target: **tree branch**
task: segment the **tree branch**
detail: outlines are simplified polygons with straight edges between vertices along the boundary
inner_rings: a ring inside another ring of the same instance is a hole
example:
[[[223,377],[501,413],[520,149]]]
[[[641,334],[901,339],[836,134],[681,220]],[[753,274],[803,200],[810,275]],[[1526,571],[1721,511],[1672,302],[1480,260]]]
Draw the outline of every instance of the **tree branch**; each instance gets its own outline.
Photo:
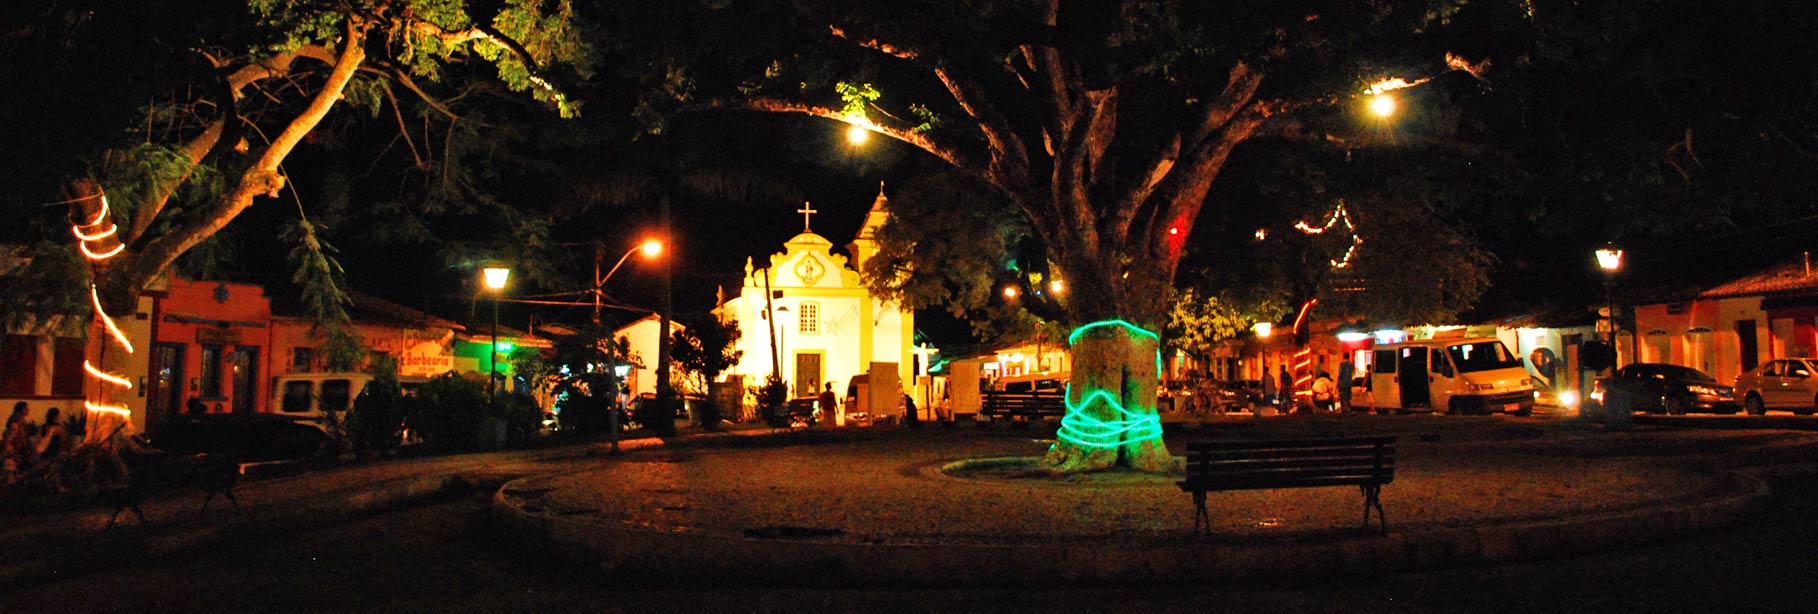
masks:
[[[1247,139],[1270,116],[1267,111],[1254,105],[1233,118],[1175,165],[1175,170],[1160,183],[1149,197],[1153,213],[1141,234],[1151,251],[1165,249],[1166,236],[1165,229],[1175,227],[1182,236],[1189,236],[1206,195],[1235,146]]]
[[[990,155],[991,174],[1003,179],[1005,187],[1020,190],[1033,187],[1029,154],[1025,143],[979,85],[944,67],[936,67],[934,73],[961,108],[972,118],[980,133],[986,140]]]
[[[201,215],[148,245],[133,261],[126,281],[133,287],[139,287],[164,270],[181,254],[225,226],[260,195],[275,196],[285,183],[278,167],[299,142],[313,130],[341,98],[346,86],[364,60],[365,20],[350,17],[342,48],[325,83],[308,105],[276,136],[252,165],[243,174],[230,193],[219,199]],[[268,71],[266,76],[277,74]]]
[[[772,98],[752,98],[746,99],[708,101],[705,106],[710,108],[753,111],[773,113],[788,113],[803,114],[850,124],[840,109]],[[976,169],[982,167],[975,158],[950,144],[938,143],[927,135],[898,126],[891,126],[871,122],[866,128],[916,147],[933,155],[960,169]]]
[[[222,108],[221,117],[207,126],[203,132],[176,148],[176,152],[187,162],[187,168],[176,178],[152,194],[136,207],[133,219],[122,240],[130,245],[141,239],[178,189],[192,176],[196,167],[216,149],[225,133],[229,142],[238,142],[238,100],[245,88],[265,79],[285,77],[289,73],[291,64],[299,57],[318,59],[333,65],[335,59],[321,46],[308,45],[292,52],[271,56],[241,67],[225,75],[220,82],[216,95]],[[195,50],[216,69],[226,68],[227,62],[205,51]]]

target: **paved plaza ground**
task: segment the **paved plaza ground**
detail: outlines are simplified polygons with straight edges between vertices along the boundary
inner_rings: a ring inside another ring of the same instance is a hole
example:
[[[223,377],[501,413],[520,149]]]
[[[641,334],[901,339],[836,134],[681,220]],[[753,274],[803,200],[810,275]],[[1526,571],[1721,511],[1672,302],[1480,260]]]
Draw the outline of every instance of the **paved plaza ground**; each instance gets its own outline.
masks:
[[[787,432],[750,445],[673,447],[588,470],[518,479],[503,488],[495,504],[514,526],[561,549],[612,568],[651,572],[720,566],[730,574],[817,568],[834,575],[887,574],[899,580],[1013,582],[1043,577],[1038,568],[1108,580],[1131,575],[1155,578],[1234,577],[1267,572],[1335,573],[1558,555],[1724,524],[1759,508],[1767,494],[1761,483],[1733,470],[1748,464],[1811,457],[1813,436],[1795,432],[1734,432],[1643,429],[1619,433],[1573,422],[1510,418],[1297,416],[1262,419],[1245,417],[1172,425],[1166,440],[1178,452],[1188,441],[1390,433],[1401,437],[1397,478],[1381,495],[1391,529],[1386,537],[1360,529],[1362,496],[1352,487],[1213,493],[1209,536],[1193,536],[1191,499],[1173,484],[1180,476],[1116,472],[1051,478],[1026,476],[960,477],[943,470],[980,460],[1039,457],[1053,441],[1051,425]],[[969,570],[1009,566],[1019,570],[996,578]]]
[[[220,504],[200,514],[201,493],[181,490],[157,497],[146,507],[151,523],[106,528],[108,509],[81,506],[5,518],[0,547],[18,555],[0,563],[0,587],[21,585],[323,527],[479,490],[492,493],[497,529],[558,565],[578,561],[615,571],[660,576],[722,569],[730,580],[831,582],[835,579],[880,584],[946,581],[1027,585],[1059,577],[1180,581],[1283,574],[1324,575],[1386,572],[1555,557],[1677,538],[1746,519],[1766,498],[1762,472],[1818,472],[1818,433],[1799,429],[1818,420],[1736,423],[1723,428],[1687,428],[1669,418],[1622,431],[1556,418],[1331,415],[1258,418],[1239,416],[1168,420],[1167,445],[1178,454],[1192,441],[1390,434],[1400,438],[1397,480],[1382,491],[1389,527],[1386,536],[1360,529],[1362,498],[1354,487],[1216,493],[1211,497],[1211,534],[1193,536],[1191,498],[1173,485],[1178,476],[1112,472],[1056,478],[997,475],[958,477],[942,470],[957,463],[1040,456],[1052,442],[1054,425],[965,424],[781,431],[760,428],[626,441],[619,455],[600,442],[536,450],[363,463],[247,482],[240,489],[243,515]]]

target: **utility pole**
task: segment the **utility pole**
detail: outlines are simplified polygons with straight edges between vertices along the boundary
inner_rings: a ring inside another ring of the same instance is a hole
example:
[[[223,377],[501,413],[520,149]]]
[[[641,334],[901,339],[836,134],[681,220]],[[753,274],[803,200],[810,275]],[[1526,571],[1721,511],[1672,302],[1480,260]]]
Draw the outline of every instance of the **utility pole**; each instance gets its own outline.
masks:
[[[593,302],[592,321],[597,327],[601,321],[601,313],[603,296],[601,273],[600,269],[605,255],[604,242],[596,239],[594,243],[594,260],[593,283],[591,289]]]
[[[671,295],[672,263],[675,259],[672,252],[672,257],[663,259],[660,284],[659,311],[659,337],[656,391],[658,404],[665,412],[672,411],[679,405],[670,386],[670,370],[671,318],[672,304]],[[672,247],[674,242],[671,230],[671,208],[669,196],[665,195],[661,199],[660,213],[662,232],[666,240]]]

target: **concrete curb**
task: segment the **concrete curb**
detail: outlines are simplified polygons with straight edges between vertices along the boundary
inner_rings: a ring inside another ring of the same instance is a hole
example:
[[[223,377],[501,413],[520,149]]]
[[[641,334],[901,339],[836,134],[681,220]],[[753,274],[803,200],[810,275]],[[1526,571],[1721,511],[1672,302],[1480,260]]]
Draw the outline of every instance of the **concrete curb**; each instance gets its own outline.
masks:
[[[132,524],[120,533],[88,533],[71,538],[95,540],[59,558],[0,563],[0,590],[108,569],[132,562],[196,552],[232,540],[288,533],[338,524],[386,511],[471,491],[482,486],[461,475],[440,474],[417,476],[382,483],[368,489],[285,505],[278,509],[263,509],[213,525],[158,532],[155,527],[137,532]]]
[[[1772,497],[1768,486],[1755,477],[1733,472],[1708,496],[1659,506],[1534,521],[1514,521],[1483,526],[1421,529],[1384,535],[1356,535],[1249,543],[1192,540],[1142,543],[1103,541],[1021,545],[943,544],[874,544],[750,538],[730,533],[602,526],[515,505],[510,481],[494,494],[492,508],[497,529],[571,560],[599,566],[607,572],[655,581],[688,584],[703,579],[788,585],[889,586],[1050,586],[1059,581],[1071,584],[1227,582],[1244,579],[1378,574],[1545,559],[1642,544],[1734,523],[1765,508]]]
[[[1726,415],[1688,415],[1634,414],[1633,419],[1634,424],[1668,427],[1710,429],[1767,429],[1811,431],[1818,430],[1818,416],[1780,415],[1770,415],[1754,416],[1742,414]]]

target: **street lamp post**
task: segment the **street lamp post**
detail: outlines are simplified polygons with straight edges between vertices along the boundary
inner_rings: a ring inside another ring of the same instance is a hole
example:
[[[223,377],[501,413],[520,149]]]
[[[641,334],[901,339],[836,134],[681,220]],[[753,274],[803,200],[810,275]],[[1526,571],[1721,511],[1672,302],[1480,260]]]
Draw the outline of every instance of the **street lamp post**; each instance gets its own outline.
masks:
[[[600,266],[603,262],[605,252],[604,243],[595,243],[595,259],[594,282],[591,289],[593,300],[593,322],[598,325],[601,320],[601,311],[603,300],[603,286],[634,252],[642,252],[646,258],[653,258],[661,254],[663,250],[663,245],[658,239],[647,239],[627,250],[604,275],[600,275]]]
[[[489,415],[496,411],[497,354],[498,346],[498,326],[500,297],[507,281],[510,272],[509,268],[497,267],[487,267],[483,271],[485,285],[493,294],[493,316],[488,358],[490,369],[488,385],[488,403]]]
[[[1612,370],[1619,365],[1619,353],[1617,349],[1618,332],[1615,313],[1613,305],[1613,294],[1612,287],[1614,277],[1621,268],[1623,256],[1623,250],[1610,246],[1595,250],[1595,255],[1600,269],[1604,272],[1605,307],[1607,326],[1609,333],[1609,342],[1612,354]]]
[[[647,239],[626,251],[604,275],[600,275],[600,266],[603,262],[605,252],[603,243],[595,242],[595,258],[594,281],[590,290],[593,300],[593,308],[592,321],[596,326],[600,324],[604,285],[633,253],[642,251],[646,258],[654,258],[662,252],[663,244],[656,239]],[[619,416],[620,407],[614,406],[607,411],[609,439],[611,452],[616,454],[619,450],[620,421]],[[603,368],[615,368],[615,365],[604,365]]]

